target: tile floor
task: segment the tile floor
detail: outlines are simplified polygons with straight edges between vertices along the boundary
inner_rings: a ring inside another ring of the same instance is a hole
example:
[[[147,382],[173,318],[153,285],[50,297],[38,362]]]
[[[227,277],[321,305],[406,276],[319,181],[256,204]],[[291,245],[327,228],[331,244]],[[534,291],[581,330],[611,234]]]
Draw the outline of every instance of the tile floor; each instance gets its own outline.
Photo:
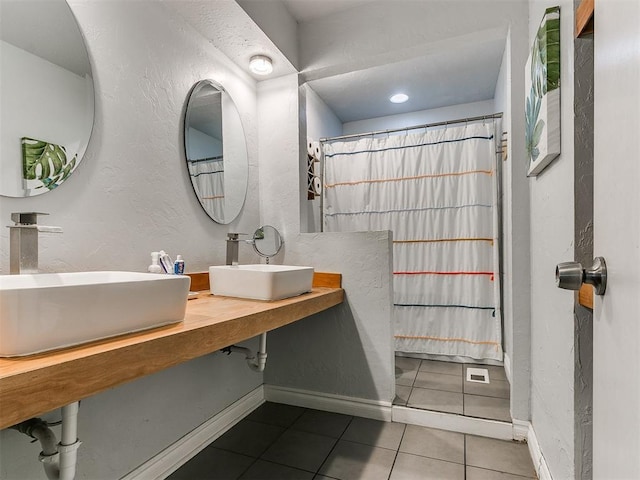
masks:
[[[396,396],[394,405],[458,414],[471,417],[476,417],[511,422],[510,411],[510,389],[503,367],[484,365],[455,363],[400,357],[396,357]],[[467,368],[488,368],[490,384],[469,382],[465,380]]]
[[[273,403],[265,403],[170,476],[170,480],[258,479],[263,480],[309,479],[370,480],[523,480],[536,477],[527,445],[397,423],[390,423]]]

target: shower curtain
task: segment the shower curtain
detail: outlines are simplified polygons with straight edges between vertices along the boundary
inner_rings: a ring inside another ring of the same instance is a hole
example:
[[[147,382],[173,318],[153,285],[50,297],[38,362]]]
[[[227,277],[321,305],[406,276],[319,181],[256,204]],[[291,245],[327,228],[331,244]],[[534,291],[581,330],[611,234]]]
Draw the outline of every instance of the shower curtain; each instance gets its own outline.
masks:
[[[323,215],[325,231],[393,230],[393,259],[394,315],[396,353],[442,355],[502,361],[498,239],[499,235],[495,128],[493,122],[430,130],[423,133],[329,141],[323,143],[324,163],[324,202]]]
[[[191,160],[187,160],[189,173],[192,178],[192,183],[196,192],[197,196],[207,212],[210,212],[214,217],[220,221],[224,221],[224,164],[222,156],[213,157]]]

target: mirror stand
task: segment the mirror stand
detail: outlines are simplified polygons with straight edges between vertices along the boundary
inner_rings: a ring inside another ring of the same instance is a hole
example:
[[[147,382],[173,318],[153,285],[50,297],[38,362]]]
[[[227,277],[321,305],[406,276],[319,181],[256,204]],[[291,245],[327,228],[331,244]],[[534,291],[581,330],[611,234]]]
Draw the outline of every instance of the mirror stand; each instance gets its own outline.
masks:
[[[251,242],[256,253],[260,256],[266,259],[266,263],[269,264],[270,258],[278,254],[282,248],[284,242],[283,242],[282,238],[277,229],[269,225],[265,225],[260,227],[255,231]]]

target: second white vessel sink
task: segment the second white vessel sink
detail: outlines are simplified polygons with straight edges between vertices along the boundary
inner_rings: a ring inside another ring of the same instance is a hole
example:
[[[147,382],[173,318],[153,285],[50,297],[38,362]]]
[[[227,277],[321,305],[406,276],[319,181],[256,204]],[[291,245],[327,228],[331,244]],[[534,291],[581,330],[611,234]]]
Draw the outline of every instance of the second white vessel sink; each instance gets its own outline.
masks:
[[[261,264],[252,264],[248,265],[214,266],[209,267],[210,290],[214,295],[218,295],[261,300],[277,300],[296,296],[311,291],[314,271],[313,267],[279,265]]]
[[[5,357],[27,355],[65,347],[178,322],[184,319],[190,280],[188,276],[154,274],[133,272],[98,271],[52,274],[0,275],[0,356]]]

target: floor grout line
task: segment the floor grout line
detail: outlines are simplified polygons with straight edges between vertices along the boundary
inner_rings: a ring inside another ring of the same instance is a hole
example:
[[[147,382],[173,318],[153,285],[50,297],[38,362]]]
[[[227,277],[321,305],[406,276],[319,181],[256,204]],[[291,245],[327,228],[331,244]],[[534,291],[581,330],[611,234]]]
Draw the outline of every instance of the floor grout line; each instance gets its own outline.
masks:
[[[400,452],[400,448],[406,432],[407,424],[404,424],[404,427],[400,441],[396,450],[396,453],[394,457],[390,471],[389,470],[388,480],[390,480],[394,468],[396,463],[396,461]]]
[[[462,415],[465,416],[465,401],[464,384],[464,379],[463,381],[463,386],[462,403]],[[466,472],[466,464],[465,466],[465,474]],[[465,461],[466,463],[466,458]]]
[[[467,476],[467,436],[468,435],[464,434],[463,440],[464,468],[464,479],[466,480]]]
[[[320,471],[339,443],[353,421],[355,417],[351,415],[351,418],[348,423],[346,427],[342,433],[336,440],[333,446],[314,474],[314,477],[320,474]]]

